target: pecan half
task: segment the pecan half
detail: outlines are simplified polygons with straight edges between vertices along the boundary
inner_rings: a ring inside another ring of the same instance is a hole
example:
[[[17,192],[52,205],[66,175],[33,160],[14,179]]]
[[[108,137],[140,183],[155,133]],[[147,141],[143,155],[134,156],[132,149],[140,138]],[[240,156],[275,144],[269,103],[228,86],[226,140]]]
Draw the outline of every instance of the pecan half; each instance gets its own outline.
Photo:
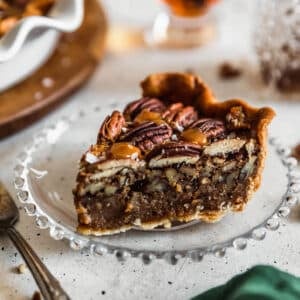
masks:
[[[169,143],[159,146],[154,149],[147,155],[146,159],[149,163],[149,167],[154,168],[159,167],[163,167],[169,165],[179,164],[181,163],[194,164],[198,161],[201,151],[201,147],[197,145],[189,143],[184,143]]]
[[[154,146],[163,142],[171,137],[172,133],[172,129],[168,125],[164,123],[158,124],[154,122],[145,122],[135,127],[130,130],[123,136],[122,140],[130,142],[141,149],[144,152],[152,150]]]
[[[220,120],[208,118],[202,118],[191,124],[190,128],[196,128],[200,129],[201,132],[206,135],[207,138],[212,138],[219,137],[225,133],[226,129],[224,122]]]
[[[145,97],[128,104],[124,110],[124,115],[127,121],[133,121],[138,115],[141,111],[146,110],[152,112],[161,112],[165,109],[165,105],[159,100],[155,98]]]
[[[122,128],[125,124],[126,123],[124,118],[122,114],[118,111],[114,111],[111,116],[107,116],[102,125],[99,131],[97,142],[99,143],[105,140],[115,141],[119,136],[121,134]]]
[[[192,123],[197,120],[198,116],[197,112],[192,106],[188,106],[184,107],[182,103],[177,103],[170,105],[166,111],[162,114],[163,119],[167,122],[175,129],[181,131]]]
[[[230,129],[247,129],[251,128],[251,126],[249,120],[247,120],[247,116],[246,116],[242,107],[240,106],[234,106],[233,108],[232,106],[229,112],[226,116],[226,120],[227,124]]]

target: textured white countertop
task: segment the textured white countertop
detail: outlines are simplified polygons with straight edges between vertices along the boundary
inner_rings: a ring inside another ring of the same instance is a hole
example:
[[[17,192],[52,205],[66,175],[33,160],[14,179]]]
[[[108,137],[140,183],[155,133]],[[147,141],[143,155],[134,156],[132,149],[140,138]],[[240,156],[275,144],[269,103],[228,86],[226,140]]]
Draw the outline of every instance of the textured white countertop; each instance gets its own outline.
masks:
[[[34,133],[47,124],[84,106],[98,104],[107,99],[124,96],[125,102],[130,94],[139,96],[138,82],[150,73],[160,71],[181,71],[191,68],[200,74],[215,91],[216,95],[221,99],[239,97],[247,99],[256,105],[270,105],[276,110],[277,116],[270,129],[272,135],[280,137],[283,142],[290,145],[300,142],[300,101],[287,101],[288,96],[269,92],[263,87],[253,62],[253,54],[249,47],[250,38],[249,33],[253,10],[252,1],[226,0],[218,10],[221,27],[218,40],[200,49],[181,51],[162,51],[142,48],[130,53],[117,54],[108,54],[93,78],[83,89],[72,96],[70,101],[41,121],[19,133],[0,142],[0,180],[6,184],[10,192],[15,196],[12,181],[12,170],[16,156]],[[258,242],[250,241],[244,251],[229,249],[224,258],[206,257],[199,263],[194,263],[188,259],[181,259],[175,267],[158,260],[145,267],[138,259],[130,258],[124,263],[119,263],[114,256],[93,257],[85,253],[75,252],[63,241],[53,241],[46,230],[41,230],[36,227],[33,219],[21,212],[21,219],[17,226],[20,231],[36,251],[73,299],[187,299],[209,288],[225,282],[233,276],[256,264],[270,264],[300,276],[300,206],[293,208],[292,213],[283,223],[278,231],[269,233],[264,241]],[[30,273],[17,274],[12,270],[23,261],[6,236],[0,236],[0,300],[29,299],[37,288]],[[132,25],[147,25],[157,10],[155,1],[143,0],[111,0],[106,6],[114,22],[123,22],[129,18]],[[241,78],[231,81],[220,81],[217,76],[217,63],[226,59],[243,62],[244,74]],[[297,94],[292,97],[297,100]]]

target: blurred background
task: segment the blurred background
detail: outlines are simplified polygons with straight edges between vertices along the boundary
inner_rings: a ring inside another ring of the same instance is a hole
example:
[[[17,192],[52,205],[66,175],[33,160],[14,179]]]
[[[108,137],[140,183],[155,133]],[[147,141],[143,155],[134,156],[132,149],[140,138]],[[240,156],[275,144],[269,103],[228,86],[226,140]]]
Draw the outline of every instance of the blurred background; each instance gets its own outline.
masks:
[[[136,71],[126,78],[136,76],[141,78],[143,68],[145,74],[157,71],[188,71],[198,73],[213,86],[217,93],[223,98],[234,97],[238,96],[256,100],[269,98],[276,99],[281,98],[296,99],[295,90],[299,92],[299,73],[293,86],[274,82],[280,77],[279,73],[292,64],[299,70],[300,59],[299,48],[299,24],[296,18],[299,7],[297,1],[252,1],[241,1],[233,0],[219,1],[210,5],[208,10],[198,17],[188,18],[182,18],[174,25],[178,28],[184,27],[182,19],[197,20],[193,23],[199,24],[203,33],[203,28],[208,27],[208,31],[202,34],[192,36],[194,43],[197,38],[204,40],[198,44],[181,46],[155,40],[166,38],[164,30],[167,20],[163,19],[157,24],[157,19],[162,13],[171,10],[161,1],[137,1],[131,0],[115,1],[103,1],[110,24],[108,38],[108,60],[114,56],[123,57],[125,62],[127,57],[135,54],[135,61],[132,66]],[[176,36],[177,40],[190,41],[190,31],[195,31],[195,26]],[[288,40],[293,46],[292,54],[288,56],[282,49]],[[277,86],[276,89],[266,87],[267,82]],[[285,95],[279,94],[277,90],[285,91]],[[289,9],[295,11],[290,18]],[[163,31],[162,36],[156,31]],[[295,35],[290,35],[293,29]],[[153,34],[157,36],[153,39]]]

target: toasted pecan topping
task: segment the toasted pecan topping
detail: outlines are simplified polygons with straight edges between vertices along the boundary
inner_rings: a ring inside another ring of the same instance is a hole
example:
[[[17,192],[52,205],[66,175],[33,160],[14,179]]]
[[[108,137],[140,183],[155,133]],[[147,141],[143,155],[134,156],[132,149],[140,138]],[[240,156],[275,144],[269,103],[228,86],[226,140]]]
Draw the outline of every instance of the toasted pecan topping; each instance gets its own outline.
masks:
[[[165,105],[159,100],[155,98],[145,97],[128,104],[124,110],[124,115],[127,121],[132,121],[144,110],[146,110],[150,112],[161,112],[165,109]]]
[[[198,118],[198,114],[196,110],[192,106],[188,106],[184,107],[182,103],[175,103],[171,105],[170,105],[166,111],[162,114],[163,119],[165,119],[172,127],[172,128],[176,129],[180,131],[187,127]]]
[[[190,128],[197,128],[208,138],[214,138],[219,136],[225,133],[226,129],[224,122],[220,120],[208,118],[202,118],[198,120],[191,124]]]
[[[172,133],[172,129],[168,125],[164,123],[158,124],[154,122],[145,122],[133,128],[126,133],[122,138],[122,140],[130,142],[141,149],[142,151],[146,152],[152,150],[155,145],[160,144],[167,140],[171,137]]]
[[[111,116],[107,116],[102,125],[99,131],[98,138],[98,143],[99,143],[104,140],[106,140],[115,141],[119,136],[122,130],[122,128],[125,124],[126,123],[124,118],[122,114],[118,111],[114,111]]]

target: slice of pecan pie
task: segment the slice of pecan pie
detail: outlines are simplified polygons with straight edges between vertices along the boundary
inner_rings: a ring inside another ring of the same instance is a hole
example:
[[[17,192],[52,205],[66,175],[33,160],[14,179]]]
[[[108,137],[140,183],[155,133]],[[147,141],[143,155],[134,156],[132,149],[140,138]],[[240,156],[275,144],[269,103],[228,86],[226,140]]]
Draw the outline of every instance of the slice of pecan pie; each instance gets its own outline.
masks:
[[[266,144],[267,126],[275,114],[271,108],[253,108],[243,101],[235,99],[222,102],[217,101],[210,90],[199,77],[186,74],[152,74],[142,82],[143,98],[130,103],[122,113],[115,111],[104,120],[99,132],[97,142],[82,157],[74,195],[79,224],[78,229],[80,233],[99,235],[117,233],[138,226],[148,229],[162,225],[168,228],[174,221],[187,222],[193,220],[201,220],[207,222],[217,222],[227,211],[241,211],[253,193],[259,186],[266,153]]]

